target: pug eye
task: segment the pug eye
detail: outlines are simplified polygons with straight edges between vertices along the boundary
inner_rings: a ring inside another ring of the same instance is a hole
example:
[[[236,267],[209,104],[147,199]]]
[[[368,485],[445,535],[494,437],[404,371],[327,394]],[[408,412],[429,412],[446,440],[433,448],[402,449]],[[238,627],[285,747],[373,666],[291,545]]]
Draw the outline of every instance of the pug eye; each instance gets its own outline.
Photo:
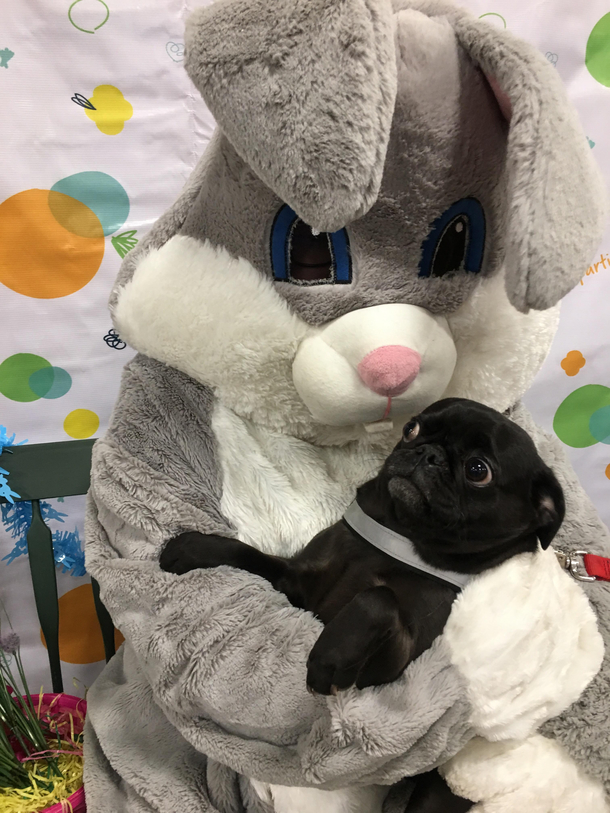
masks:
[[[420,425],[418,421],[414,420],[406,424],[403,430],[403,439],[405,442],[409,442],[415,439],[419,435],[420,431]]]
[[[474,457],[467,460],[464,467],[466,479],[474,485],[480,487],[490,484],[493,478],[493,474],[490,467],[483,459]]]
[[[288,282],[299,285],[348,284],[352,282],[352,266],[348,235],[345,229],[331,233],[315,232],[288,206],[284,204],[276,216],[271,231],[271,263],[275,280]]]

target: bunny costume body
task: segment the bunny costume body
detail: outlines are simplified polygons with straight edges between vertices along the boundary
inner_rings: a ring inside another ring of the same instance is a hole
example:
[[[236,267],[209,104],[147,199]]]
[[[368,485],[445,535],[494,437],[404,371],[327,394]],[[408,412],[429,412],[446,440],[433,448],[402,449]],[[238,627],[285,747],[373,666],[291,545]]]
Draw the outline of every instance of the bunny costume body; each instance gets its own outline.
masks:
[[[566,489],[567,515],[557,545],[610,554],[610,539],[555,440],[541,433],[519,402],[548,352],[558,322],[557,302],[581,277],[604,227],[603,190],[584,137],[554,69],[530,47],[442,0],[221,0],[194,15],[187,30],[186,67],[218,122],[217,132],[181,196],[124,262],[110,302],[116,327],[139,354],[127,366],[109,432],[95,447],[87,521],[87,566],[126,642],[90,690],[86,745],[86,791],[90,813],[168,813],[175,810],[228,813],[392,813],[405,810],[411,786],[407,777],[440,765],[453,790],[477,802],[479,813],[602,813],[610,783],[610,663],[604,660],[602,637],[610,641],[609,589],[596,584],[587,593],[559,568],[552,551],[522,555],[475,579],[456,600],[444,634],[392,685],[320,699],[305,691],[305,661],[322,627],[259,578],[227,567],[175,576],[160,571],[157,557],[168,539],[185,529],[235,536],[270,553],[291,554],[343,514],[358,486],[375,474],[409,417],[445,394],[473,398],[505,411],[531,434]],[[296,235],[301,228],[327,246],[328,268],[309,282],[296,273]]]

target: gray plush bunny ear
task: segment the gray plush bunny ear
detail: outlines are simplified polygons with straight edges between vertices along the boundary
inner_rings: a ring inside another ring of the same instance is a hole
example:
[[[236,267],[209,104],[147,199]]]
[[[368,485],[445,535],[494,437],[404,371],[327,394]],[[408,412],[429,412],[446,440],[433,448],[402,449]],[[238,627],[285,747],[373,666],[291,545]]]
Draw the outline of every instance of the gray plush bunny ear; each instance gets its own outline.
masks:
[[[504,31],[466,15],[456,14],[453,23],[458,39],[487,76],[504,115],[509,122],[507,165],[509,205],[506,233],[506,283],[508,296],[517,310],[545,309],[555,304],[576,285],[584,273],[602,237],[606,219],[606,190],[585,135],[556,70],[537,50]]]
[[[332,232],[364,214],[376,200],[380,187],[396,93],[396,63],[391,0],[221,0],[194,13],[187,23],[185,64],[188,72],[230,143],[261,179],[313,229]]]

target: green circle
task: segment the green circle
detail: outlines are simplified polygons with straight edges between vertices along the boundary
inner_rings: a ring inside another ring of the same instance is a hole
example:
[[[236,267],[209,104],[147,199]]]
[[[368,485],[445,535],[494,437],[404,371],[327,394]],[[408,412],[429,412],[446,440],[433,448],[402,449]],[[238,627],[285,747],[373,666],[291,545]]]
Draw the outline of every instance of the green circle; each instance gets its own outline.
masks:
[[[41,396],[37,394],[30,388],[29,381],[31,376],[43,368],[51,367],[50,363],[41,356],[27,353],[19,353],[6,358],[0,365],[0,393],[9,399],[20,402],[28,402],[38,400]]]
[[[502,22],[505,29],[507,28],[507,24],[505,19],[501,14],[494,12],[488,12],[481,15],[480,15],[479,19],[482,19],[486,17],[495,17],[499,18]]]
[[[610,13],[607,13],[600,19],[594,27],[589,37],[586,48],[585,63],[587,68],[594,79],[603,85],[610,87]]]
[[[61,368],[49,366],[39,369],[30,376],[29,381],[29,386],[32,391],[41,398],[50,399],[55,399],[63,396],[70,390],[72,382],[71,377],[67,371]]]
[[[605,406],[594,412],[590,419],[589,429],[594,438],[603,444],[610,445],[610,406]]]
[[[610,406],[610,388],[602,385],[586,385],[571,393],[560,405],[556,412],[553,423],[553,429],[562,442],[574,448],[583,448],[594,445],[598,440],[592,433],[590,429],[590,422],[593,414],[605,407]]]
[[[93,33],[103,26],[108,21],[110,14],[110,10],[106,3],[102,0],[98,0],[105,8],[106,14],[104,20],[95,26],[93,30],[89,29],[85,29],[77,25],[72,18],[72,9],[82,0],[74,0],[70,6],[68,10],[68,14],[69,20],[74,27],[81,31],[85,33]]]

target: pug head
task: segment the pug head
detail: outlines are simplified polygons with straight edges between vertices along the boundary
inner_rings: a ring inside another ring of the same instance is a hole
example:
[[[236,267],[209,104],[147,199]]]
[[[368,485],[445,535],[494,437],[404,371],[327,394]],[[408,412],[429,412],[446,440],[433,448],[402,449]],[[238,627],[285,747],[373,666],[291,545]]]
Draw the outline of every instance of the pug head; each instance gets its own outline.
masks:
[[[421,555],[448,556],[454,563],[465,556],[471,563],[476,556],[486,563],[490,557],[527,550],[536,550],[538,541],[544,550],[549,546],[564,519],[565,507],[561,486],[552,471],[541,459],[532,440],[526,432],[503,415],[483,405],[466,399],[451,398],[442,400],[427,408],[405,426],[403,437],[384,465],[379,479],[390,503],[392,514],[398,526],[422,548]]]

